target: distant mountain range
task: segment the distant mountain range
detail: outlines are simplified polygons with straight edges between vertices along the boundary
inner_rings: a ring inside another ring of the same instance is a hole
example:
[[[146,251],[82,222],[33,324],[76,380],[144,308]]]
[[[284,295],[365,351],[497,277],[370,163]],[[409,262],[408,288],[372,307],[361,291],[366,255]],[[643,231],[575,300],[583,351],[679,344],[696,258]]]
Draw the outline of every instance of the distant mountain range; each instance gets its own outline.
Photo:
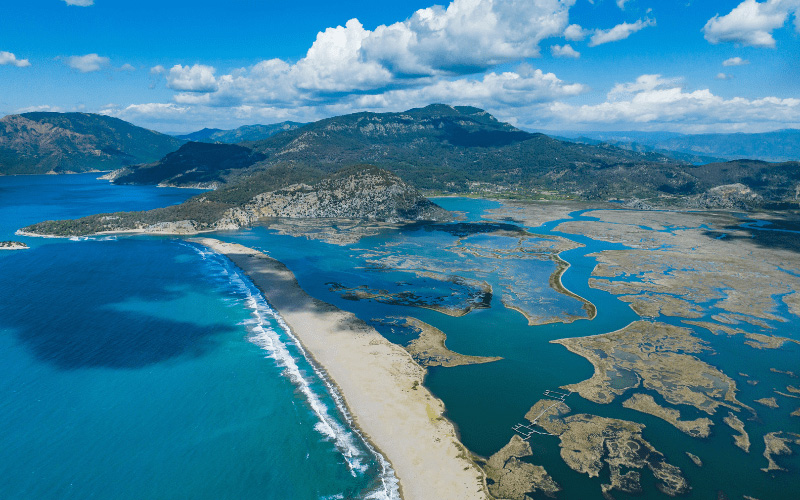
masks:
[[[502,122],[479,108],[432,105],[399,113],[358,113],[321,120],[290,131],[280,132],[264,140],[236,145],[252,152],[249,156],[242,150],[237,150],[237,161],[233,162],[223,150],[231,146],[189,143],[157,163],[130,167],[115,174],[117,183],[145,183],[178,186],[216,186],[240,181],[257,172],[281,165],[309,166],[324,172],[333,172],[344,166],[360,163],[373,164],[392,171],[417,188],[450,192],[487,192],[569,196],[592,199],[605,199],[619,192],[649,194],[659,185],[670,181],[666,176],[657,174],[668,164],[675,169],[685,164],[660,154],[629,151],[606,145],[596,146],[560,141],[541,134],[528,133]]]
[[[61,113],[37,112],[18,115],[8,115],[0,120],[0,174],[25,174],[66,173],[116,169],[126,165],[152,162],[177,149],[185,142],[170,136],[139,127],[113,117],[83,113]]]
[[[189,134],[179,135],[174,136],[182,140],[198,142],[219,143],[235,144],[241,142],[256,141],[265,139],[279,132],[296,129],[306,124],[296,122],[287,121],[269,125],[248,125],[230,130],[226,130],[206,128]]]
[[[743,133],[697,134],[688,135],[668,132],[558,132],[557,135],[574,141],[594,144],[604,142],[628,149],[658,152],[694,163],[706,163],[713,161],[739,159],[753,159],[776,162],[800,160],[800,129],[787,129],[764,133]]]
[[[718,161],[702,165],[635,146],[617,147],[601,141],[611,136],[583,140],[592,144],[571,142],[520,130],[477,108],[436,104],[397,113],[359,113],[329,118],[294,128],[297,124],[275,124],[274,134],[264,139],[230,144],[220,142],[189,142],[172,151],[179,141],[108,117],[79,114],[33,114],[39,121],[24,116],[4,118],[4,124],[25,124],[24,134],[5,133],[20,145],[31,143],[37,148],[50,147],[48,171],[77,171],[81,159],[94,159],[88,166],[107,165],[113,160],[132,163],[136,151],[141,156],[158,148],[142,139],[159,140],[167,152],[156,161],[127,165],[105,176],[116,183],[212,188],[218,191],[172,211],[209,223],[205,215],[251,204],[257,196],[294,185],[312,186],[346,168],[377,168],[391,172],[406,185],[431,192],[486,195],[528,199],[625,200],[641,207],[648,205],[735,209],[762,208],[797,208],[800,195],[800,162],[769,163],[755,160]],[[635,133],[621,138],[669,143],[691,137],[665,133]],[[105,149],[88,149],[102,139]],[[68,137],[63,143],[41,137]],[[201,135],[212,137],[219,132],[205,130]]]

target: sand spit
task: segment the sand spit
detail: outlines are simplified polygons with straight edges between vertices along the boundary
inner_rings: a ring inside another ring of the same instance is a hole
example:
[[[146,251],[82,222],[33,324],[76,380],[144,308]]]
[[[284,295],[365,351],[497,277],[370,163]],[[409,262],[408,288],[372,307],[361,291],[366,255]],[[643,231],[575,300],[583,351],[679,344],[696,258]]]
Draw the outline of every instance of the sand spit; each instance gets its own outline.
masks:
[[[442,416],[444,405],[422,386],[424,371],[402,347],[393,344],[352,314],[312,298],[301,289],[292,272],[275,259],[250,248],[209,238],[196,238],[190,240],[225,255],[249,276],[283,318],[306,349],[336,384],[347,404],[357,425],[391,463],[400,482],[401,494],[405,500],[430,499],[444,500],[488,499],[483,472],[469,458],[469,453],[458,440],[453,425]]]

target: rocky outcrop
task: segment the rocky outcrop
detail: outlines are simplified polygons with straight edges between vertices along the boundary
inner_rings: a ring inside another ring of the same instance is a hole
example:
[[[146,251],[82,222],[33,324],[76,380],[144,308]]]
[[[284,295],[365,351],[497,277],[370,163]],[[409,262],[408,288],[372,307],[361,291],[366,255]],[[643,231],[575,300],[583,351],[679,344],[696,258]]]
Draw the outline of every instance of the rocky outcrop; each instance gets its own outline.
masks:
[[[436,220],[449,218],[449,213],[437,205],[423,197],[417,190],[405,183],[396,175],[374,167],[366,167],[347,171],[325,179],[313,185],[297,184],[275,191],[258,195],[241,209],[249,221],[267,217],[312,218],[355,218],[393,222],[416,220]]]
[[[333,175],[312,183],[296,183],[256,195],[241,203],[220,200],[219,191],[197,196],[180,205],[143,212],[101,214],[70,221],[47,221],[22,229],[25,234],[61,236],[78,236],[114,232],[138,232],[158,234],[192,234],[204,231],[227,230],[248,226],[261,219],[271,218],[318,219],[322,218],[357,219],[395,223],[425,220],[452,220],[451,214],[424,197],[415,189],[390,172],[364,165],[345,169]],[[248,188],[246,181],[237,187],[244,189]]]
[[[763,202],[763,198],[748,187],[740,183],[729,184],[717,186],[710,189],[696,198],[692,199],[689,203],[692,208],[710,209],[739,210],[748,210],[753,207],[759,205]]]
[[[29,249],[28,245],[24,243],[16,241],[0,241],[0,250],[10,250]]]

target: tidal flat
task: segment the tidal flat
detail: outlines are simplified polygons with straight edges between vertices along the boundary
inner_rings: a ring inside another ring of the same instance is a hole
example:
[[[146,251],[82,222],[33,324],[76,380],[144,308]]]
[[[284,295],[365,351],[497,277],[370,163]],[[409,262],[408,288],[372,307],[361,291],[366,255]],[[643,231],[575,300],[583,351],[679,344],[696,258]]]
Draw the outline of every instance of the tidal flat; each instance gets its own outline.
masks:
[[[783,469],[764,472],[767,434],[792,431],[798,352],[797,296],[800,254],[782,245],[768,247],[766,238],[744,238],[755,230],[753,220],[736,214],[644,211],[558,202],[550,214],[546,203],[509,203],[451,198],[435,200],[464,216],[460,222],[370,228],[341,224],[333,232],[321,230],[322,237],[299,237],[285,228],[295,223],[270,221],[251,230],[219,235],[224,239],[261,249],[285,263],[311,295],[356,314],[391,341],[404,346],[427,371],[423,384],[446,405],[444,416],[455,425],[460,439],[484,470],[489,493],[498,498],[624,498],[634,493],[647,500],[678,494],[690,498],[735,497],[776,498],[787,488],[800,487],[800,462],[792,439],[773,458]],[[570,409],[543,427],[529,420],[531,407],[544,398],[549,407]],[[756,403],[774,397],[778,408]]]

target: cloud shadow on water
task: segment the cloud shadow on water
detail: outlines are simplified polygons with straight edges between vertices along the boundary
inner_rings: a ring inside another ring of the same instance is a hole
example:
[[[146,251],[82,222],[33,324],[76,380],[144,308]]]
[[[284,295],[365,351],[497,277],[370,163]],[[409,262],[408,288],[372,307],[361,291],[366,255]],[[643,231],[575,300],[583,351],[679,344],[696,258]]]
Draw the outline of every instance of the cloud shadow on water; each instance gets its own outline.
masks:
[[[194,261],[181,262],[173,257],[187,250],[167,241],[146,241],[128,240],[115,242],[87,242],[46,245],[35,250],[20,253],[0,260],[0,326],[11,328],[18,339],[40,360],[61,369],[100,368],[140,368],[183,356],[200,356],[212,349],[218,337],[235,329],[229,324],[186,320],[187,314],[176,315],[176,319],[122,310],[117,305],[133,298],[143,302],[177,301],[183,293],[174,287],[175,282],[190,281],[196,286],[201,284],[201,267]]]

